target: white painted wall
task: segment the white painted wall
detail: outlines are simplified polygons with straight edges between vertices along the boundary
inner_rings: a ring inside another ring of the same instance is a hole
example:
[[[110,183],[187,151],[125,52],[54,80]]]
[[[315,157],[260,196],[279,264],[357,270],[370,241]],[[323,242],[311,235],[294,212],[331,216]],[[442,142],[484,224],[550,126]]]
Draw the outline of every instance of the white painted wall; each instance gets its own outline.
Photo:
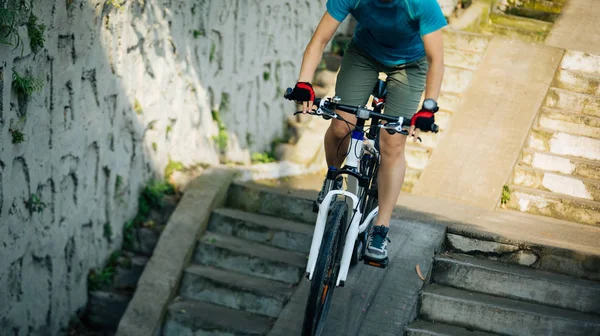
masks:
[[[127,0],[121,10],[107,6],[103,0],[74,0],[70,1],[33,1],[33,11],[47,27],[44,48],[36,54],[30,51],[25,25],[19,28],[25,47],[23,51],[0,44],[0,331],[18,335],[55,334],[86,301],[88,269],[101,265],[111,251],[120,247],[122,225],[135,214],[140,188],[151,175],[161,175],[169,158],[186,164],[219,162],[218,152],[212,138],[218,132],[210,110],[219,109],[230,139],[227,158],[234,161],[246,161],[250,150],[264,151],[274,137],[282,134],[284,119],[295,108],[281,97],[284,89],[296,80],[303,51],[324,10],[325,1],[239,0]],[[26,104],[20,104],[11,87],[12,67],[21,73],[30,73],[44,82],[42,92],[36,92]],[[46,205],[42,212],[30,212],[23,203],[32,194],[37,194]],[[26,135],[24,143],[12,144],[11,127],[16,127]],[[113,227],[112,244],[103,235],[106,222]],[[144,111],[137,115],[133,107],[137,99]],[[115,191],[117,175],[122,177],[122,185]],[[27,119],[17,125],[23,115]]]

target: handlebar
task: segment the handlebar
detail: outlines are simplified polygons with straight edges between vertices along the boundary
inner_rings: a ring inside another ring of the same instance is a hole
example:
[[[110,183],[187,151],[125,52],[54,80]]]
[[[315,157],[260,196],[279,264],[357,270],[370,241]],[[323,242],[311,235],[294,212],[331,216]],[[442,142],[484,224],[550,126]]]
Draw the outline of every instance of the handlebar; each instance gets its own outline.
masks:
[[[388,123],[394,123],[394,125],[381,126],[391,133],[396,132],[403,127],[409,127],[411,122],[410,120],[402,117],[390,116],[372,111],[362,106],[356,106],[340,104],[329,99],[319,98],[315,98],[314,104],[318,106],[317,112],[315,114],[324,117],[325,119],[338,118],[335,110],[343,111],[355,115],[360,119],[367,120],[373,118],[388,121]],[[286,99],[292,100],[291,95],[293,89],[288,87],[283,97]],[[439,130],[438,125],[432,124],[431,129],[422,131],[430,131],[436,134]]]

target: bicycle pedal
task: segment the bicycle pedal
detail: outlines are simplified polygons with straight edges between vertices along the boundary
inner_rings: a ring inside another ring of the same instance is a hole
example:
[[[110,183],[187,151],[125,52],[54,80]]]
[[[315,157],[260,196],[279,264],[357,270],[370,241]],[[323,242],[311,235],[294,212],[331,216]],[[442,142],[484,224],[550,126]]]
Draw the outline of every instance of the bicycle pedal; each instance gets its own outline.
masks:
[[[383,268],[383,269],[387,267],[389,263],[389,258],[382,260],[381,261],[377,260],[368,259],[367,257],[363,257],[364,263],[370,266],[378,267],[379,268]]]

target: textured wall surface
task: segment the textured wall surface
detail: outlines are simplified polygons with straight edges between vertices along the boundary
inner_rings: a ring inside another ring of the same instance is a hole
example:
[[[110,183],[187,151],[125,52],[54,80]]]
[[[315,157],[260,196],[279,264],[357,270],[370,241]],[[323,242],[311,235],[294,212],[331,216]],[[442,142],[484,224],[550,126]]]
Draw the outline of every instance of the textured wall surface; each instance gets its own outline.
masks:
[[[217,111],[228,136],[227,160],[247,161],[250,151],[264,151],[274,137],[282,134],[285,117],[292,107],[280,97],[284,88],[295,82],[303,50],[320,18],[325,1],[237,0],[127,0],[119,10],[101,0],[65,0],[61,1],[33,1],[32,11],[46,27],[44,47],[35,53],[30,50],[27,29],[23,23],[18,28],[25,46],[22,50],[0,44],[0,318],[0,333],[19,335],[55,334],[86,301],[88,269],[101,265],[111,251],[120,246],[123,223],[135,213],[140,188],[152,174],[161,174],[169,158],[186,164],[219,162],[219,149],[214,140],[219,128],[210,111]],[[19,99],[12,85],[13,68],[21,75],[29,74],[41,80],[43,88],[28,99]],[[27,207],[33,193],[41,200],[40,208]],[[26,137],[22,143],[12,143],[14,131],[22,132]],[[110,240],[105,233],[105,227],[112,227]]]

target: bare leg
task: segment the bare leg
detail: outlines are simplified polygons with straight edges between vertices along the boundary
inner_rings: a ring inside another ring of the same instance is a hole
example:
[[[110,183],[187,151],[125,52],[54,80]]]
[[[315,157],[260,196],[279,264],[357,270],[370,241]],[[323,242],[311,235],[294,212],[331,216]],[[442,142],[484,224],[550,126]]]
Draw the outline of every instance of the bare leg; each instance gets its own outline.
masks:
[[[326,159],[328,166],[333,166],[337,168],[340,168],[345,159],[350,140],[350,135],[347,134],[352,130],[353,126],[349,126],[344,122],[340,120],[332,119],[331,123],[324,137],[324,144],[326,155]],[[356,117],[350,114],[341,111],[337,111],[343,118],[352,123],[356,123]]]
[[[389,227],[392,212],[401,191],[404,180],[406,168],[405,151],[406,136],[398,134],[391,135],[384,131],[380,131],[380,144],[381,162],[378,174],[378,191],[379,211],[376,225],[382,225]]]

